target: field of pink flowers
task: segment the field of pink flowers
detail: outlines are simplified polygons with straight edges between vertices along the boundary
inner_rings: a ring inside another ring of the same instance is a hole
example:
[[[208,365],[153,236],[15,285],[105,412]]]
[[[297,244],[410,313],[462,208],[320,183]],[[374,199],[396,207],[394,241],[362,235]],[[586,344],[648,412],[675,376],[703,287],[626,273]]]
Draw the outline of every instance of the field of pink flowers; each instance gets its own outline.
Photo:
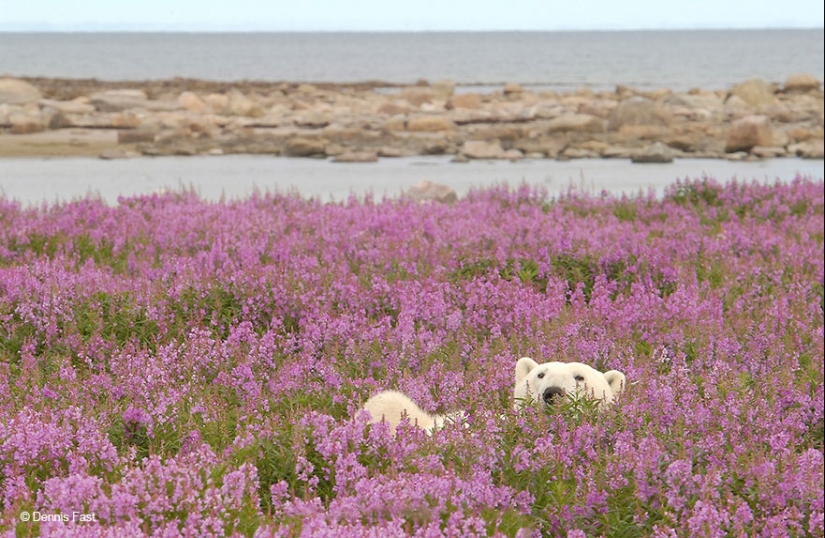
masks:
[[[664,195],[622,198],[571,193],[556,199],[528,187],[477,191],[451,205],[364,198],[331,205],[287,195],[257,195],[242,201],[209,203],[188,192],[121,199],[115,208],[93,199],[29,209],[0,198],[0,531],[10,536],[473,536],[823,536],[823,181],[799,178],[784,184],[719,183],[710,179],[675,183]],[[512,411],[513,368],[521,355],[543,360],[579,361],[626,373],[629,385],[617,404],[599,414],[586,405]],[[386,387],[404,390],[430,412],[468,411],[469,427],[449,427],[430,436],[403,424],[397,436],[354,415],[369,396]]]

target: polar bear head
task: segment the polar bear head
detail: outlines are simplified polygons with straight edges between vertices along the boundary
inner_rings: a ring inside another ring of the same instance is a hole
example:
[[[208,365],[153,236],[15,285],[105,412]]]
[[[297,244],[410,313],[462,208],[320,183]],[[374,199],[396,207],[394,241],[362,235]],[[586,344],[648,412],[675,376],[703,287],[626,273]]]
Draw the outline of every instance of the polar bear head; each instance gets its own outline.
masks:
[[[585,364],[574,362],[567,363],[557,362],[547,362],[540,365],[531,358],[523,357],[517,362],[515,373],[514,406],[518,410],[527,400],[551,405],[566,397],[588,396],[601,400],[602,405],[608,404],[623,390],[625,383],[625,375],[619,371],[613,370],[603,373]]]

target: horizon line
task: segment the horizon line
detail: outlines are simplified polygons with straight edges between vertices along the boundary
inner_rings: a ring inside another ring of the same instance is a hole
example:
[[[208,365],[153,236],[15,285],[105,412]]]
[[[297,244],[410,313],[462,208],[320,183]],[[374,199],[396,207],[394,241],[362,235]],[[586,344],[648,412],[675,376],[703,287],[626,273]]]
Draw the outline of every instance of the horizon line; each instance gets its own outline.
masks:
[[[717,26],[713,25],[701,26],[641,27],[603,27],[581,28],[565,27],[542,29],[505,28],[443,29],[278,29],[256,28],[224,28],[208,25],[201,27],[154,27],[141,25],[99,24],[81,24],[74,27],[54,27],[47,24],[35,25],[23,24],[0,25],[0,33],[175,33],[212,33],[216,34],[263,33],[281,33],[288,34],[311,33],[351,33],[378,34],[397,33],[401,34],[426,33],[536,33],[563,32],[635,32],[678,31],[753,31],[776,30],[825,30],[824,26],[792,26],[788,25],[768,26]]]

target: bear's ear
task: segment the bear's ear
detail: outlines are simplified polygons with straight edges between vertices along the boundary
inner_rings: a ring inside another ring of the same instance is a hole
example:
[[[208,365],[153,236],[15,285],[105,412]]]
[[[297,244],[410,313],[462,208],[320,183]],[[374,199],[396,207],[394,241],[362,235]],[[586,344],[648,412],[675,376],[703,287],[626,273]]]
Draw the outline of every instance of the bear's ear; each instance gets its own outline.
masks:
[[[615,370],[611,370],[603,374],[614,395],[618,394],[623,391],[625,385],[626,379],[625,374]]]
[[[532,359],[527,357],[523,357],[519,359],[516,365],[515,372],[515,384],[519,385],[529,373],[531,371],[539,365]]]

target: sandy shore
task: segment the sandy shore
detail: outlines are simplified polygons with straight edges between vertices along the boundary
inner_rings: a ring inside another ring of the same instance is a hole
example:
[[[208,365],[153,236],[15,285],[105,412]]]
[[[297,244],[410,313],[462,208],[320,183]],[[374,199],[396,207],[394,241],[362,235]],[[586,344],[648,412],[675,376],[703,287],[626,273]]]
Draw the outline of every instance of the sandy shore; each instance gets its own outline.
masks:
[[[792,157],[823,159],[823,94],[821,82],[808,74],[792,75],[780,86],[756,78],[723,90],[711,91],[698,88],[682,93],[664,89],[644,92],[622,86],[602,93],[584,89],[569,93],[533,92],[513,83],[482,93],[467,92],[449,80],[403,86],[372,82],[353,84],[304,84],[280,82],[219,82],[185,79],[137,82],[32,78],[0,78],[0,157],[41,156],[96,156],[107,158],[170,155],[260,154],[332,159],[342,162],[374,162],[378,158],[420,155],[452,155],[456,161],[479,160],[615,158],[644,162],[668,163],[675,159],[753,160]]]

